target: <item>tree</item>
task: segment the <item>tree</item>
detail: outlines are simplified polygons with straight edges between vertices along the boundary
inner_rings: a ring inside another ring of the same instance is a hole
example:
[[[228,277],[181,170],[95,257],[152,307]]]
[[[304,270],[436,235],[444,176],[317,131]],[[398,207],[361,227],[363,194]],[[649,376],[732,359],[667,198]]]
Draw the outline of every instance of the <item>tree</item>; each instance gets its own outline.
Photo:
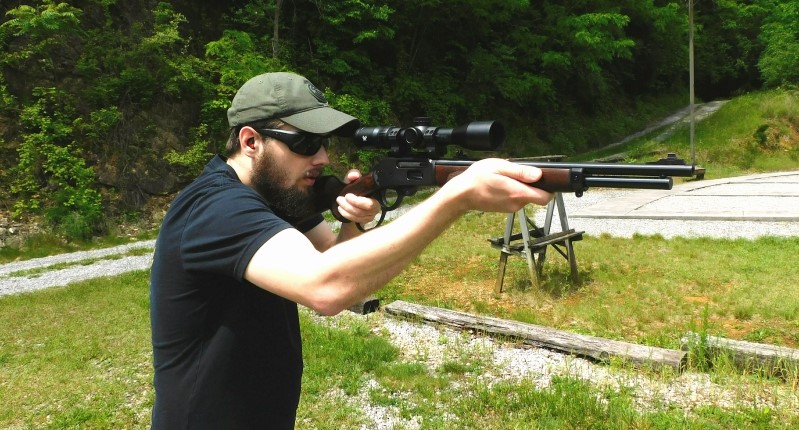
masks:
[[[766,85],[771,86],[786,84],[799,84],[799,4],[795,1],[787,1],[772,5],[771,13],[762,28],[760,39],[765,47],[764,51],[757,64]]]

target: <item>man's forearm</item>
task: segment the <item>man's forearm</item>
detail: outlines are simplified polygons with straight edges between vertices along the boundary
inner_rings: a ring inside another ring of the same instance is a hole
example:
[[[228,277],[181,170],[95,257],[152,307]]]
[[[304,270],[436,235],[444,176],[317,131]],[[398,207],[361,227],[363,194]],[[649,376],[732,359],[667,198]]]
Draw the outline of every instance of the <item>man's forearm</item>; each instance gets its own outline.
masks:
[[[360,236],[363,232],[356,227],[358,226],[354,223],[342,223],[338,234],[336,239],[336,243],[339,244],[356,237]]]

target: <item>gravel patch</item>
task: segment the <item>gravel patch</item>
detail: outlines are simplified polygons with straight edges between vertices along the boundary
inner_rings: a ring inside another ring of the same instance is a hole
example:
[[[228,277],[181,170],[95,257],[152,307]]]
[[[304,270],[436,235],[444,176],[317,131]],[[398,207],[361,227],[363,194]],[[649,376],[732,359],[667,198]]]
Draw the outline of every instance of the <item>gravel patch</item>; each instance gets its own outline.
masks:
[[[0,296],[5,295],[34,291],[46,288],[65,286],[71,283],[93,278],[113,276],[131,271],[149,269],[152,263],[152,254],[119,257],[130,251],[138,249],[153,249],[155,241],[144,241],[110,248],[88,251],[83,251],[4,264],[0,266]],[[48,266],[74,264],[73,266],[47,271]],[[31,274],[22,274],[26,271],[36,271]],[[15,276],[19,272],[22,276]]]
[[[80,261],[120,255],[133,250],[145,248],[154,249],[155,244],[155,240],[137,242],[108,248],[85,251],[81,251],[9,263],[0,265],[0,276],[6,275],[13,272],[36,269],[64,263],[75,263]]]
[[[698,408],[713,406],[732,410],[743,407],[786,411],[799,410],[799,397],[794,389],[785,385],[751,382],[744,379],[732,381],[715,381],[705,373],[684,372],[678,375],[660,376],[606,366],[584,359],[539,348],[523,347],[447,327],[416,323],[391,317],[378,313],[365,316],[343,313],[335,317],[312,316],[318,323],[336,327],[345,327],[354,319],[367,320],[375,333],[388,337],[393,344],[399,348],[401,360],[424,364],[432,374],[447,361],[473,358],[487,363],[484,373],[469,376],[470,382],[490,387],[498,382],[531,381],[540,389],[548,389],[554,377],[569,377],[587,381],[600,390],[606,389],[630,393],[637,408],[643,412],[679,409],[687,415]],[[398,428],[418,429],[421,424],[419,420],[400,416],[399,409],[392,406],[385,407],[372,404],[369,397],[369,391],[388,392],[377,381],[370,379],[356,396],[348,397],[340,390],[330,395],[360,407],[370,424],[361,428],[385,430]],[[401,402],[411,401],[405,393],[396,393]],[[449,417],[456,422],[458,417]]]

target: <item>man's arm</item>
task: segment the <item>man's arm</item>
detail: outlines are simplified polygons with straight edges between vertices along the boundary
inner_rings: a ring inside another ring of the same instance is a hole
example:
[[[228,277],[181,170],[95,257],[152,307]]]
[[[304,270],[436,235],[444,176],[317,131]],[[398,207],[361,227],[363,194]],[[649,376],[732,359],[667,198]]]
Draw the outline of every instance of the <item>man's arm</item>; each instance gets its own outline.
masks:
[[[246,279],[264,289],[313,309],[322,314],[333,315],[372,293],[398,274],[456,219],[468,210],[506,213],[515,211],[529,203],[545,204],[553,195],[525,184],[535,182],[540,176],[540,170],[533,167],[516,165],[502,160],[482,160],[443,186],[438,192],[389,224],[319,252],[307,237],[292,229],[282,231],[266,242],[252,258],[245,273]]]

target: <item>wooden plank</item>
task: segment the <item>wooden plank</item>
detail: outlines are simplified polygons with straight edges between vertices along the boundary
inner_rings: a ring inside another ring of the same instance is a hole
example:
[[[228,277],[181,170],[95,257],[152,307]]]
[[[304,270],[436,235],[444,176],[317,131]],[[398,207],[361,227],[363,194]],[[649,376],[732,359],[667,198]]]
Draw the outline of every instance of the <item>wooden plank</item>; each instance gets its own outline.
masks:
[[[543,248],[549,245],[556,244],[563,245],[566,239],[570,239],[573,241],[579,241],[583,239],[584,231],[575,231],[573,228],[567,231],[552,233],[545,236],[534,236],[531,230],[530,236],[536,238],[528,240],[528,245],[531,247]],[[492,246],[496,248],[502,248],[504,245],[504,237],[497,237],[488,239]],[[510,242],[521,240],[521,233],[517,233],[510,237]],[[509,243],[508,245],[519,246],[518,244],[513,244]],[[521,245],[523,246],[523,241]]]
[[[704,341],[709,353],[714,357],[722,355],[730,357],[738,369],[753,371],[763,371],[769,374],[778,374],[785,371],[793,373],[799,370],[799,349],[795,349],[773,345],[734,340],[713,336],[705,336]],[[697,348],[703,340],[699,334],[689,332],[681,339],[682,349],[687,351],[693,348]]]
[[[441,324],[459,329],[473,330],[490,335],[516,339],[525,344],[563,352],[604,362],[612,358],[620,358],[638,366],[655,368],[668,367],[679,371],[683,369],[686,362],[687,352],[646,346],[567,332],[541,326],[489,317],[477,316],[461,312],[426,306],[400,301],[395,301],[384,307],[387,314],[419,320],[429,323]]]

